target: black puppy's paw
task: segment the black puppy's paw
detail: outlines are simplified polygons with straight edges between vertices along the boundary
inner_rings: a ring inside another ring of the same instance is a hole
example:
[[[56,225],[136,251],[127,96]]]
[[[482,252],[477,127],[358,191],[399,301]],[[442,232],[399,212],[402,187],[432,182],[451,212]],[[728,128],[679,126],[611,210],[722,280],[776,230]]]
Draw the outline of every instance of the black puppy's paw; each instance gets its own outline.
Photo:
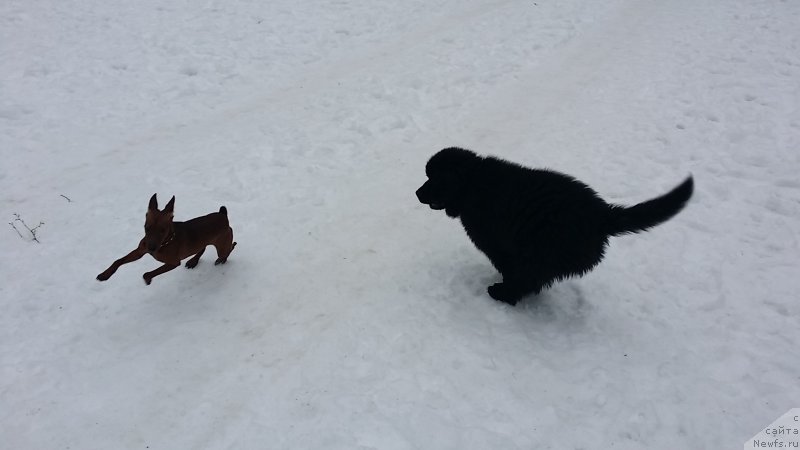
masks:
[[[503,283],[496,283],[488,288],[488,294],[494,299],[508,304],[512,306],[516,305],[518,300],[518,296],[513,291],[509,289],[507,285]]]

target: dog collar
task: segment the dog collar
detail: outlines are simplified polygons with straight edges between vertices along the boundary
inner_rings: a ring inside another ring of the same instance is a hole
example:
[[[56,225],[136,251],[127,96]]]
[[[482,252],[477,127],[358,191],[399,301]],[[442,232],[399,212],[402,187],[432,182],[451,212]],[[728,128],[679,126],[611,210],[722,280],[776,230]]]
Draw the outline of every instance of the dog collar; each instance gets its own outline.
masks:
[[[173,230],[170,236],[163,242],[159,248],[159,249],[163,248],[169,244],[175,237],[175,233],[174,230]]]

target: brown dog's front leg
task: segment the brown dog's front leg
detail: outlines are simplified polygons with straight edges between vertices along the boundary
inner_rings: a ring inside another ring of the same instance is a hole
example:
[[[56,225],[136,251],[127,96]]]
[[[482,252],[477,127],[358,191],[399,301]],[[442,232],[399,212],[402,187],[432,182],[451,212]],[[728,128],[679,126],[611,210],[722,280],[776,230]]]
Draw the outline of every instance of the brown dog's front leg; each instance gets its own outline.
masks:
[[[144,247],[140,244],[141,245],[127,255],[117,260],[108,268],[103,272],[95,278],[100,281],[104,281],[110,278],[116,271],[120,266],[137,260],[146,254]]]
[[[205,250],[205,246],[204,248],[194,255],[191,259],[186,262],[185,266],[190,269],[192,269],[197,266],[198,263],[201,257]]]
[[[150,285],[152,278],[159,275],[174,269],[181,264],[170,264],[166,263],[158,268],[152,271],[148,272],[143,275],[144,280],[147,285]]]

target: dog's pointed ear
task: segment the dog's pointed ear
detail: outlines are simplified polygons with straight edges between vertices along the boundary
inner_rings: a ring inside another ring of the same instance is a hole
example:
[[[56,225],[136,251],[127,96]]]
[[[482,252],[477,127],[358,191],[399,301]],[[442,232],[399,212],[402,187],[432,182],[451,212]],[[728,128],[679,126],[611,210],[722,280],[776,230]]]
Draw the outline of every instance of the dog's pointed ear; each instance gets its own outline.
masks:
[[[164,212],[169,213],[173,213],[174,210],[175,196],[172,196],[172,197],[168,203],[166,205],[163,211]]]
[[[149,202],[148,209],[148,210],[153,211],[157,211],[158,209],[157,194],[153,194]]]

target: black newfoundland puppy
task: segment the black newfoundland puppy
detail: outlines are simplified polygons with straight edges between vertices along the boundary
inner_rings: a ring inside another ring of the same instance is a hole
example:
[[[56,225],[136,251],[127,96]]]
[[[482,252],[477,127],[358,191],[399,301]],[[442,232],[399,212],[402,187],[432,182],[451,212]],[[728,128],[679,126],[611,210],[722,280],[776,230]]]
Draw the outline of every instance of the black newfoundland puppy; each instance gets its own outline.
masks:
[[[419,201],[435,210],[444,209],[448,216],[460,219],[470,239],[490,260],[503,277],[503,281],[488,287],[491,298],[514,305],[522,296],[539,292],[553,283],[569,277],[583,275],[595,267],[603,257],[609,236],[641,232],[666,221],[682,210],[693,193],[693,181],[691,176],[665,195],[630,207],[608,204],[590,187],[571,177],[554,171],[528,168],[493,157],[482,157],[471,151],[459,148],[446,148],[435,154],[426,165],[427,180],[416,192]]]

